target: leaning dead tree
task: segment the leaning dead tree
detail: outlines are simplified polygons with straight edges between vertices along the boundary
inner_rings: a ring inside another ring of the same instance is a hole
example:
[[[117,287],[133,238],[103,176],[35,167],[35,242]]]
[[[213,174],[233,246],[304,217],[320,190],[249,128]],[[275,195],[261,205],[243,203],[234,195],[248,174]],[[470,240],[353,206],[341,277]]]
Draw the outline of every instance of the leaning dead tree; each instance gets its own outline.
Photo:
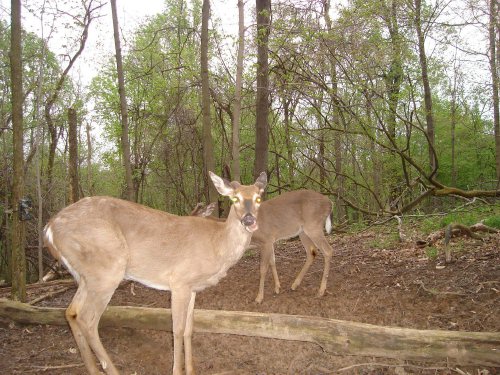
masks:
[[[316,317],[250,312],[203,310],[196,309],[194,315],[194,328],[196,332],[209,333],[230,334],[317,343],[327,352],[349,355],[385,357],[405,360],[426,361],[430,362],[445,361],[462,365],[500,366],[500,333],[427,330],[388,327]],[[170,309],[159,308],[126,307],[108,306],[100,322],[100,327],[124,327],[138,329],[172,330]],[[5,299],[0,299],[0,318],[6,318],[20,323],[33,324],[67,325],[63,308],[34,307],[26,304]]]

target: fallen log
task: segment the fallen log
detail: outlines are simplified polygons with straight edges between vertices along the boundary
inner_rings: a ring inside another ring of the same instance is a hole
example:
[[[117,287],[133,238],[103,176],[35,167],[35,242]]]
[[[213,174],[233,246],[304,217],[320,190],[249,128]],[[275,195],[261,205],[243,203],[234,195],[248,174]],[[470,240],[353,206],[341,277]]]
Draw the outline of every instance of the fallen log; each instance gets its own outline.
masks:
[[[204,310],[196,309],[194,314],[195,332],[229,334],[297,341],[311,342],[320,345],[325,351],[336,354],[383,357],[429,362],[446,361],[451,364],[470,365],[500,366],[500,333],[492,332],[477,332],[422,330],[381,326],[316,317],[251,312]],[[137,329],[149,329],[171,331],[171,314],[169,309],[157,308],[129,307],[108,306],[100,322],[100,327],[125,327]],[[28,324],[66,325],[63,308],[36,307],[26,304],[5,299],[0,299],[0,318],[6,318],[19,323]]]
[[[452,237],[460,235],[470,236],[471,238],[483,241],[485,239],[477,234],[477,232],[481,232],[493,234],[499,232],[498,229],[487,226],[482,223],[478,223],[473,225],[469,227],[458,223],[450,223],[446,228],[438,230],[429,234],[425,240],[417,240],[416,242],[418,247],[422,247],[431,246],[443,238],[445,238],[445,245],[447,245]]]

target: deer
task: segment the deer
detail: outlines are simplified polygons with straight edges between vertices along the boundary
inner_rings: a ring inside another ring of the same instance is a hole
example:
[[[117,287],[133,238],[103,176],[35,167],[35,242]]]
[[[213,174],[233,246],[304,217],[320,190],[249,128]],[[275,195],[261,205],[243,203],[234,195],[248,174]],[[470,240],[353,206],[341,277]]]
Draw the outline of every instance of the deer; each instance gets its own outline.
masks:
[[[128,201],[104,196],[86,197],[64,208],[49,221],[44,229],[44,242],[51,254],[65,266],[78,283],[78,288],[65,314],[87,370],[92,375],[100,374],[92,353],[96,356],[104,372],[109,375],[120,375],[103,346],[98,333],[99,320],[121,280],[133,280],[153,289],[170,290],[174,348],[173,353],[173,375],[181,375],[184,371],[189,375],[194,373],[191,338],[193,330],[193,316],[196,293],[217,283],[242,256],[258,226],[257,217],[267,179],[266,173],[262,172],[253,185],[243,185],[236,181],[230,182],[210,172],[210,177],[219,193],[230,198],[233,203],[226,222],[209,221],[200,217],[178,216]]]
[[[274,243],[279,240],[284,240],[299,236],[306,252],[306,259],[305,263],[293,282],[291,289],[295,291],[312,264],[317,254],[317,248],[321,251],[324,257],[324,267],[320,286],[317,293],[318,298],[323,296],[326,290],[331,260],[333,251],[324,234],[323,229],[329,234],[332,228],[331,218],[332,208],[332,202],[327,197],[313,190],[298,190],[284,193],[278,196],[263,202],[259,209],[259,229],[252,235],[250,247],[260,247],[260,276],[259,289],[255,301],[260,304],[263,300],[265,280],[270,265],[274,281],[274,292],[279,295],[281,287],[275,263]],[[215,207],[212,203],[205,207],[200,203],[192,210],[191,215],[218,220],[210,215]]]

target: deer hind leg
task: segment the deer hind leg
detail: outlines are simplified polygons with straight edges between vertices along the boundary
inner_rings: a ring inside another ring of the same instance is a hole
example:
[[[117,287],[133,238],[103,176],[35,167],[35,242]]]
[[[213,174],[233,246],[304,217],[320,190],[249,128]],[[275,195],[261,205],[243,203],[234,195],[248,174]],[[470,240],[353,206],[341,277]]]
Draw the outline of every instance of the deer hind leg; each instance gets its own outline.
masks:
[[[313,241],[303,232],[299,233],[299,237],[305,249],[306,253],[306,261],[301,270],[297,276],[291,287],[292,290],[296,290],[296,289],[301,283],[305,275],[314,261],[316,254],[316,247]]]
[[[187,375],[194,375],[194,368],[192,358],[192,335],[193,329],[194,307],[196,293],[187,288],[178,289],[172,290],[171,304],[174,345],[174,352],[173,375],[182,375],[183,351],[184,355],[185,370]]]
[[[280,290],[280,284],[278,275],[276,267],[275,256],[274,245],[273,245],[271,258],[270,259],[270,264],[272,272],[275,285],[275,293],[278,294],[279,294]]]
[[[262,245],[260,253],[260,274],[259,289],[258,294],[255,300],[257,303],[261,303],[263,299],[264,295],[264,288],[266,275],[270,265],[271,265],[274,279],[275,283],[275,291],[279,292],[280,286],[275,264],[273,242],[269,243],[266,243]]]
[[[94,244],[90,244],[93,250],[92,254],[94,259],[107,259],[106,265],[102,265],[98,262],[87,264],[82,257],[78,263],[80,279],[78,290],[66,312],[67,318],[80,350],[85,364],[90,372],[98,374],[94,361],[89,348],[93,351],[107,375],[120,375],[103,346],[98,333],[98,327],[99,321],[115,290],[124,276],[126,267],[126,259],[123,255],[124,251],[122,241],[111,235],[105,239],[106,247],[105,252]],[[81,250],[81,255],[89,253]]]
[[[326,290],[327,284],[327,279],[328,279],[331,260],[333,254],[333,250],[326,238],[321,227],[321,229],[312,231],[307,234],[313,240],[316,247],[322,251],[324,258],[324,268],[321,283],[317,295],[319,297],[323,296]]]
[[[95,363],[93,355],[88,342],[80,327],[77,319],[80,315],[82,301],[87,297],[82,295],[87,293],[83,280],[81,280],[79,287],[71,303],[67,309],[65,314],[80,352],[83,361],[88,372],[92,375],[98,375],[100,372]]]
[[[106,288],[103,288],[103,279],[93,274],[91,279],[87,280],[83,279],[80,284],[79,291],[82,287],[82,293],[76,295],[67,311],[67,317],[75,337],[83,337],[87,345],[78,345],[86,366],[91,368],[90,372],[95,371],[95,364],[88,347],[94,352],[106,374],[113,375],[119,375],[119,373],[105,349],[99,337],[98,328],[99,321],[115,290],[118,286],[123,277],[124,272],[118,272],[115,270],[110,270],[106,277]]]

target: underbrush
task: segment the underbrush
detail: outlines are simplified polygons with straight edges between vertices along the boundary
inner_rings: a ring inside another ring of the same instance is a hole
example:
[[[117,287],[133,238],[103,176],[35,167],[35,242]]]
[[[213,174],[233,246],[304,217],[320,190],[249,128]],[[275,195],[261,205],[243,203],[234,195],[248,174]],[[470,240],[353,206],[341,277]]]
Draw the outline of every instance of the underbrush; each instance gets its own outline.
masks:
[[[405,214],[400,216],[401,220],[402,229],[405,235],[415,238],[425,239],[430,234],[444,228],[450,224],[461,224],[469,227],[475,224],[480,223],[496,229],[500,229],[500,203],[487,203],[477,200],[472,204],[464,205],[462,204],[455,207],[451,207],[446,211],[429,213],[415,212]],[[355,223],[349,226],[348,232],[353,234],[368,231],[375,231],[377,235],[368,242],[371,248],[392,248],[397,247],[400,242],[399,235],[398,221],[395,219],[386,218],[370,224],[362,223]],[[432,258],[436,257],[438,250],[430,246],[426,251],[428,257]]]

